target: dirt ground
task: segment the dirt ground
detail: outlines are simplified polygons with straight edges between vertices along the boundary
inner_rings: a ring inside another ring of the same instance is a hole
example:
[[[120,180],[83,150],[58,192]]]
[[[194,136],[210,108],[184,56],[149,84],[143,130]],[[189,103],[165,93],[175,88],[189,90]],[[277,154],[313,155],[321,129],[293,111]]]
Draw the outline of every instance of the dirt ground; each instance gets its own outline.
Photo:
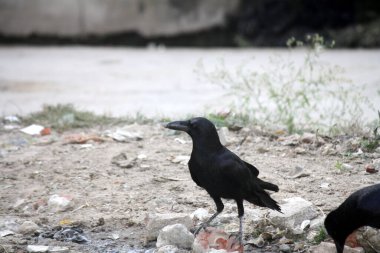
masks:
[[[0,130],[0,199],[0,231],[7,229],[16,231],[23,222],[32,221],[39,226],[38,234],[26,235],[17,233],[0,238],[0,252],[26,252],[27,245],[35,244],[68,247],[71,252],[139,252],[154,247],[154,244],[144,245],[145,218],[150,213],[186,213],[190,214],[199,208],[206,208],[211,214],[215,207],[209,196],[191,180],[186,163],[186,158],[176,156],[190,156],[192,145],[189,137],[164,128],[161,124],[135,125],[127,126],[128,131],[138,132],[141,138],[124,142],[118,142],[104,135],[106,130],[115,131],[119,127],[72,130],[62,133],[54,133],[46,136],[31,137],[17,130]],[[279,185],[280,191],[271,196],[280,202],[285,198],[299,196],[311,202],[318,207],[320,212],[327,212],[338,205],[354,190],[380,181],[380,173],[368,174],[365,169],[366,164],[374,163],[380,156],[379,152],[361,153],[354,138],[340,138],[332,139],[317,137],[310,143],[303,143],[298,136],[281,136],[262,132],[252,126],[238,131],[229,131],[226,135],[229,148],[245,160],[255,165],[260,171],[259,177]],[[39,232],[50,230],[59,225],[76,225],[82,228],[89,242],[82,244],[38,237]],[[60,212],[50,209],[49,198],[55,194],[71,199],[70,208]],[[78,140],[78,135],[94,137],[85,143],[77,144],[69,143]],[[236,209],[232,201],[224,201],[231,204],[226,205],[225,213],[236,214]],[[301,177],[291,178],[293,172],[297,166],[302,168],[305,175]],[[245,234],[246,240],[251,238],[255,228],[246,226]],[[246,209],[257,209],[252,204],[245,203]],[[233,218],[230,222],[238,225],[238,218]],[[276,252],[275,247],[270,250],[260,252]],[[307,243],[303,251],[311,244]]]

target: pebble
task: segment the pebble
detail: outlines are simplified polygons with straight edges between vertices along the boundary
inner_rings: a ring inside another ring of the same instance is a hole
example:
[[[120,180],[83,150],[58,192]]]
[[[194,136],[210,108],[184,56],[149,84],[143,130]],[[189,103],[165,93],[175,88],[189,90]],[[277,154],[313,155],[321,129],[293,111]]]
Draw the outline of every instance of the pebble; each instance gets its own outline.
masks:
[[[158,237],[159,234],[161,229],[168,225],[180,223],[180,224],[184,224],[189,230],[193,225],[193,221],[190,216],[190,215],[183,213],[167,213],[163,214],[148,214],[146,218],[145,217],[146,229],[146,236],[145,241],[148,242],[154,240]]]
[[[291,252],[291,249],[289,245],[285,244],[281,244],[279,247],[279,249],[281,252],[285,252],[286,253]]]
[[[305,154],[306,153],[306,149],[300,147],[296,147],[294,150],[296,154]]]
[[[50,253],[67,253],[69,252],[69,248],[68,247],[52,246],[54,247],[50,247],[48,251]]]
[[[24,235],[29,234],[34,234],[39,228],[39,226],[33,222],[31,221],[26,221],[19,227],[18,232]]]
[[[39,252],[48,252],[49,246],[37,245],[28,245],[27,247],[27,251],[30,252],[38,253]]]
[[[299,166],[296,166],[294,170],[289,174],[290,178],[294,178],[293,179],[297,178],[306,177],[310,176],[310,173],[306,172],[305,169]]]
[[[180,250],[175,246],[171,245],[165,245],[165,246],[158,248],[156,252],[155,250],[155,253],[176,253]]]
[[[175,225],[170,225],[165,227],[161,230],[157,239],[156,247],[160,248],[161,247],[167,245],[173,245],[179,248],[187,249],[191,248],[193,244],[194,238],[193,234],[189,232],[187,228],[182,224],[173,224]]]
[[[13,231],[9,230],[3,230],[1,231],[0,232],[0,237],[4,237],[10,235],[14,235],[15,233]]]
[[[72,208],[73,206],[73,204],[71,198],[66,196],[62,196],[55,194],[51,196],[48,201],[48,206],[52,211],[57,212],[61,212],[66,211]]]
[[[203,222],[207,220],[209,216],[209,212],[205,209],[203,208],[199,208],[193,212],[190,216],[191,217],[193,221],[199,221]]]
[[[336,253],[336,248],[334,243],[326,242],[321,242],[320,244],[311,248],[310,252],[313,253]],[[364,249],[360,247],[356,248],[351,248],[347,246],[345,246],[344,249],[344,253],[364,253]]]

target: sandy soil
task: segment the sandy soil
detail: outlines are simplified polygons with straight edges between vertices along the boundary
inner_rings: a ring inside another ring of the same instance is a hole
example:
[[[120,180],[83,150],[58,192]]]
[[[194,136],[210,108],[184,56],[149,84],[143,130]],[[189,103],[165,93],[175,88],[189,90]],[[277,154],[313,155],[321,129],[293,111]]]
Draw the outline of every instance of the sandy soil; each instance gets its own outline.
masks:
[[[10,252],[25,252],[26,245],[33,244],[68,246],[72,252],[131,252],[134,247],[139,249],[144,248],[145,218],[148,213],[191,213],[201,207],[213,212],[214,204],[205,191],[195,185],[191,179],[186,164],[172,162],[174,157],[182,155],[191,155],[191,141],[186,134],[175,134],[159,125],[129,125],[127,130],[141,133],[142,140],[133,140],[122,143],[103,136],[104,142],[90,141],[85,144],[73,144],[67,143],[79,134],[101,136],[106,129],[77,130],[40,137],[31,137],[16,130],[8,131],[3,130],[0,134],[0,146],[2,153],[0,160],[0,230],[12,227],[16,230],[25,221],[32,221],[39,225],[39,229],[45,231],[60,224],[75,224],[80,226],[91,241],[85,244],[80,244],[40,238],[30,235],[11,235],[0,238],[0,251],[5,248]],[[326,154],[341,150],[348,144],[342,139],[327,140],[318,148],[315,143],[305,144],[298,143],[294,146],[285,146],[281,138],[263,133],[254,128],[248,128],[235,132],[230,131],[227,135],[228,147],[244,159],[259,168],[261,178],[280,185],[280,192],[272,195],[274,199],[280,201],[288,197],[300,196],[310,201],[325,213],[338,205],[346,197],[357,188],[380,181],[379,173],[369,174],[365,172],[365,165],[380,157],[380,153],[366,153],[359,155]],[[62,212],[54,212],[47,203],[53,193],[72,198],[70,209]],[[288,178],[298,165],[309,175],[294,179]],[[233,202],[227,201],[225,213],[236,214],[236,209]],[[122,168],[114,162],[120,159],[125,160],[129,168]],[[246,240],[254,232],[254,228],[246,226]],[[350,165],[353,167],[337,169],[336,162]],[[258,208],[246,202],[246,209]],[[321,188],[322,183],[329,183],[328,188]],[[231,219],[231,223],[237,224],[237,219]]]

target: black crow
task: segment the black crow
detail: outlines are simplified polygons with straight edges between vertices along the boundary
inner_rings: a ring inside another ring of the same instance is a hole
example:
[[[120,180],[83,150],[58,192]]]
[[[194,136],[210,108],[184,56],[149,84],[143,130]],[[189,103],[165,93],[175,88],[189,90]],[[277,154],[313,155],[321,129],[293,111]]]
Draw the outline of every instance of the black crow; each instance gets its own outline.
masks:
[[[343,253],[346,238],[355,230],[363,226],[369,226],[380,229],[380,183],[375,185],[369,186],[359,190],[350,195],[338,208],[330,212],[327,216],[324,223],[326,229],[328,233],[333,239],[338,253]]]
[[[236,200],[240,224],[238,237],[241,244],[242,242],[242,220],[244,213],[243,201],[245,200],[256,205],[269,208],[280,211],[279,205],[270,196],[265,190],[269,190],[277,192],[279,190],[278,186],[262,180],[258,178],[259,171],[256,167],[242,160],[235,154],[221,144],[217,131],[213,123],[205,118],[198,117],[185,121],[175,121],[166,125],[166,128],[183,131],[189,134],[193,142],[193,147],[190,159],[188,165],[192,179],[199,186],[205,189],[214,201],[216,205],[217,210],[215,214],[211,216],[209,220],[204,223],[195,231],[195,236],[202,228],[206,228],[209,224],[224,208],[221,198]]]

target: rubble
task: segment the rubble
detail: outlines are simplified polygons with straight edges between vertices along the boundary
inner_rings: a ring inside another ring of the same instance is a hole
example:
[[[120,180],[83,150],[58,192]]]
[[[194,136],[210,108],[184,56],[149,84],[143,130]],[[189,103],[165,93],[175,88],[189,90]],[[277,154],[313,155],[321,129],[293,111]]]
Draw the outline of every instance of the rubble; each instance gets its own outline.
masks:
[[[300,227],[302,223],[306,220],[311,220],[316,217],[318,214],[314,207],[312,203],[302,198],[298,197],[291,198],[285,199],[285,203],[280,205],[281,207],[282,213],[272,210],[269,211],[268,217],[276,226],[289,229],[291,231],[296,232]]]
[[[147,242],[155,240],[158,236],[161,229],[169,225],[176,224],[182,224],[188,229],[192,228],[193,226],[193,222],[191,218],[188,214],[178,213],[167,213],[163,214],[148,214],[146,218],[145,217],[146,229],[145,240]]]
[[[170,245],[176,246],[176,247],[184,249],[190,249],[192,246],[194,239],[194,238],[193,234],[189,232],[185,225],[179,224],[172,224],[174,225],[169,225],[164,227],[160,232],[158,237],[157,240],[156,246],[159,248],[163,246]]]
[[[55,194],[51,196],[48,201],[48,206],[52,212],[63,212],[73,208],[73,204],[72,197],[67,196],[63,196]]]
[[[326,242],[321,242],[319,245],[311,247],[310,252],[313,253],[336,253],[336,248],[334,243]],[[356,248],[351,248],[347,246],[345,246],[344,249],[344,253],[365,253],[364,249],[360,247]]]
[[[39,253],[48,252],[49,246],[37,245],[28,245],[26,250],[29,252],[34,253]]]
[[[23,235],[30,234],[34,234],[39,228],[39,226],[33,222],[31,221],[25,221],[25,222],[21,224],[22,225],[18,228],[18,232],[21,234],[25,234]]]

